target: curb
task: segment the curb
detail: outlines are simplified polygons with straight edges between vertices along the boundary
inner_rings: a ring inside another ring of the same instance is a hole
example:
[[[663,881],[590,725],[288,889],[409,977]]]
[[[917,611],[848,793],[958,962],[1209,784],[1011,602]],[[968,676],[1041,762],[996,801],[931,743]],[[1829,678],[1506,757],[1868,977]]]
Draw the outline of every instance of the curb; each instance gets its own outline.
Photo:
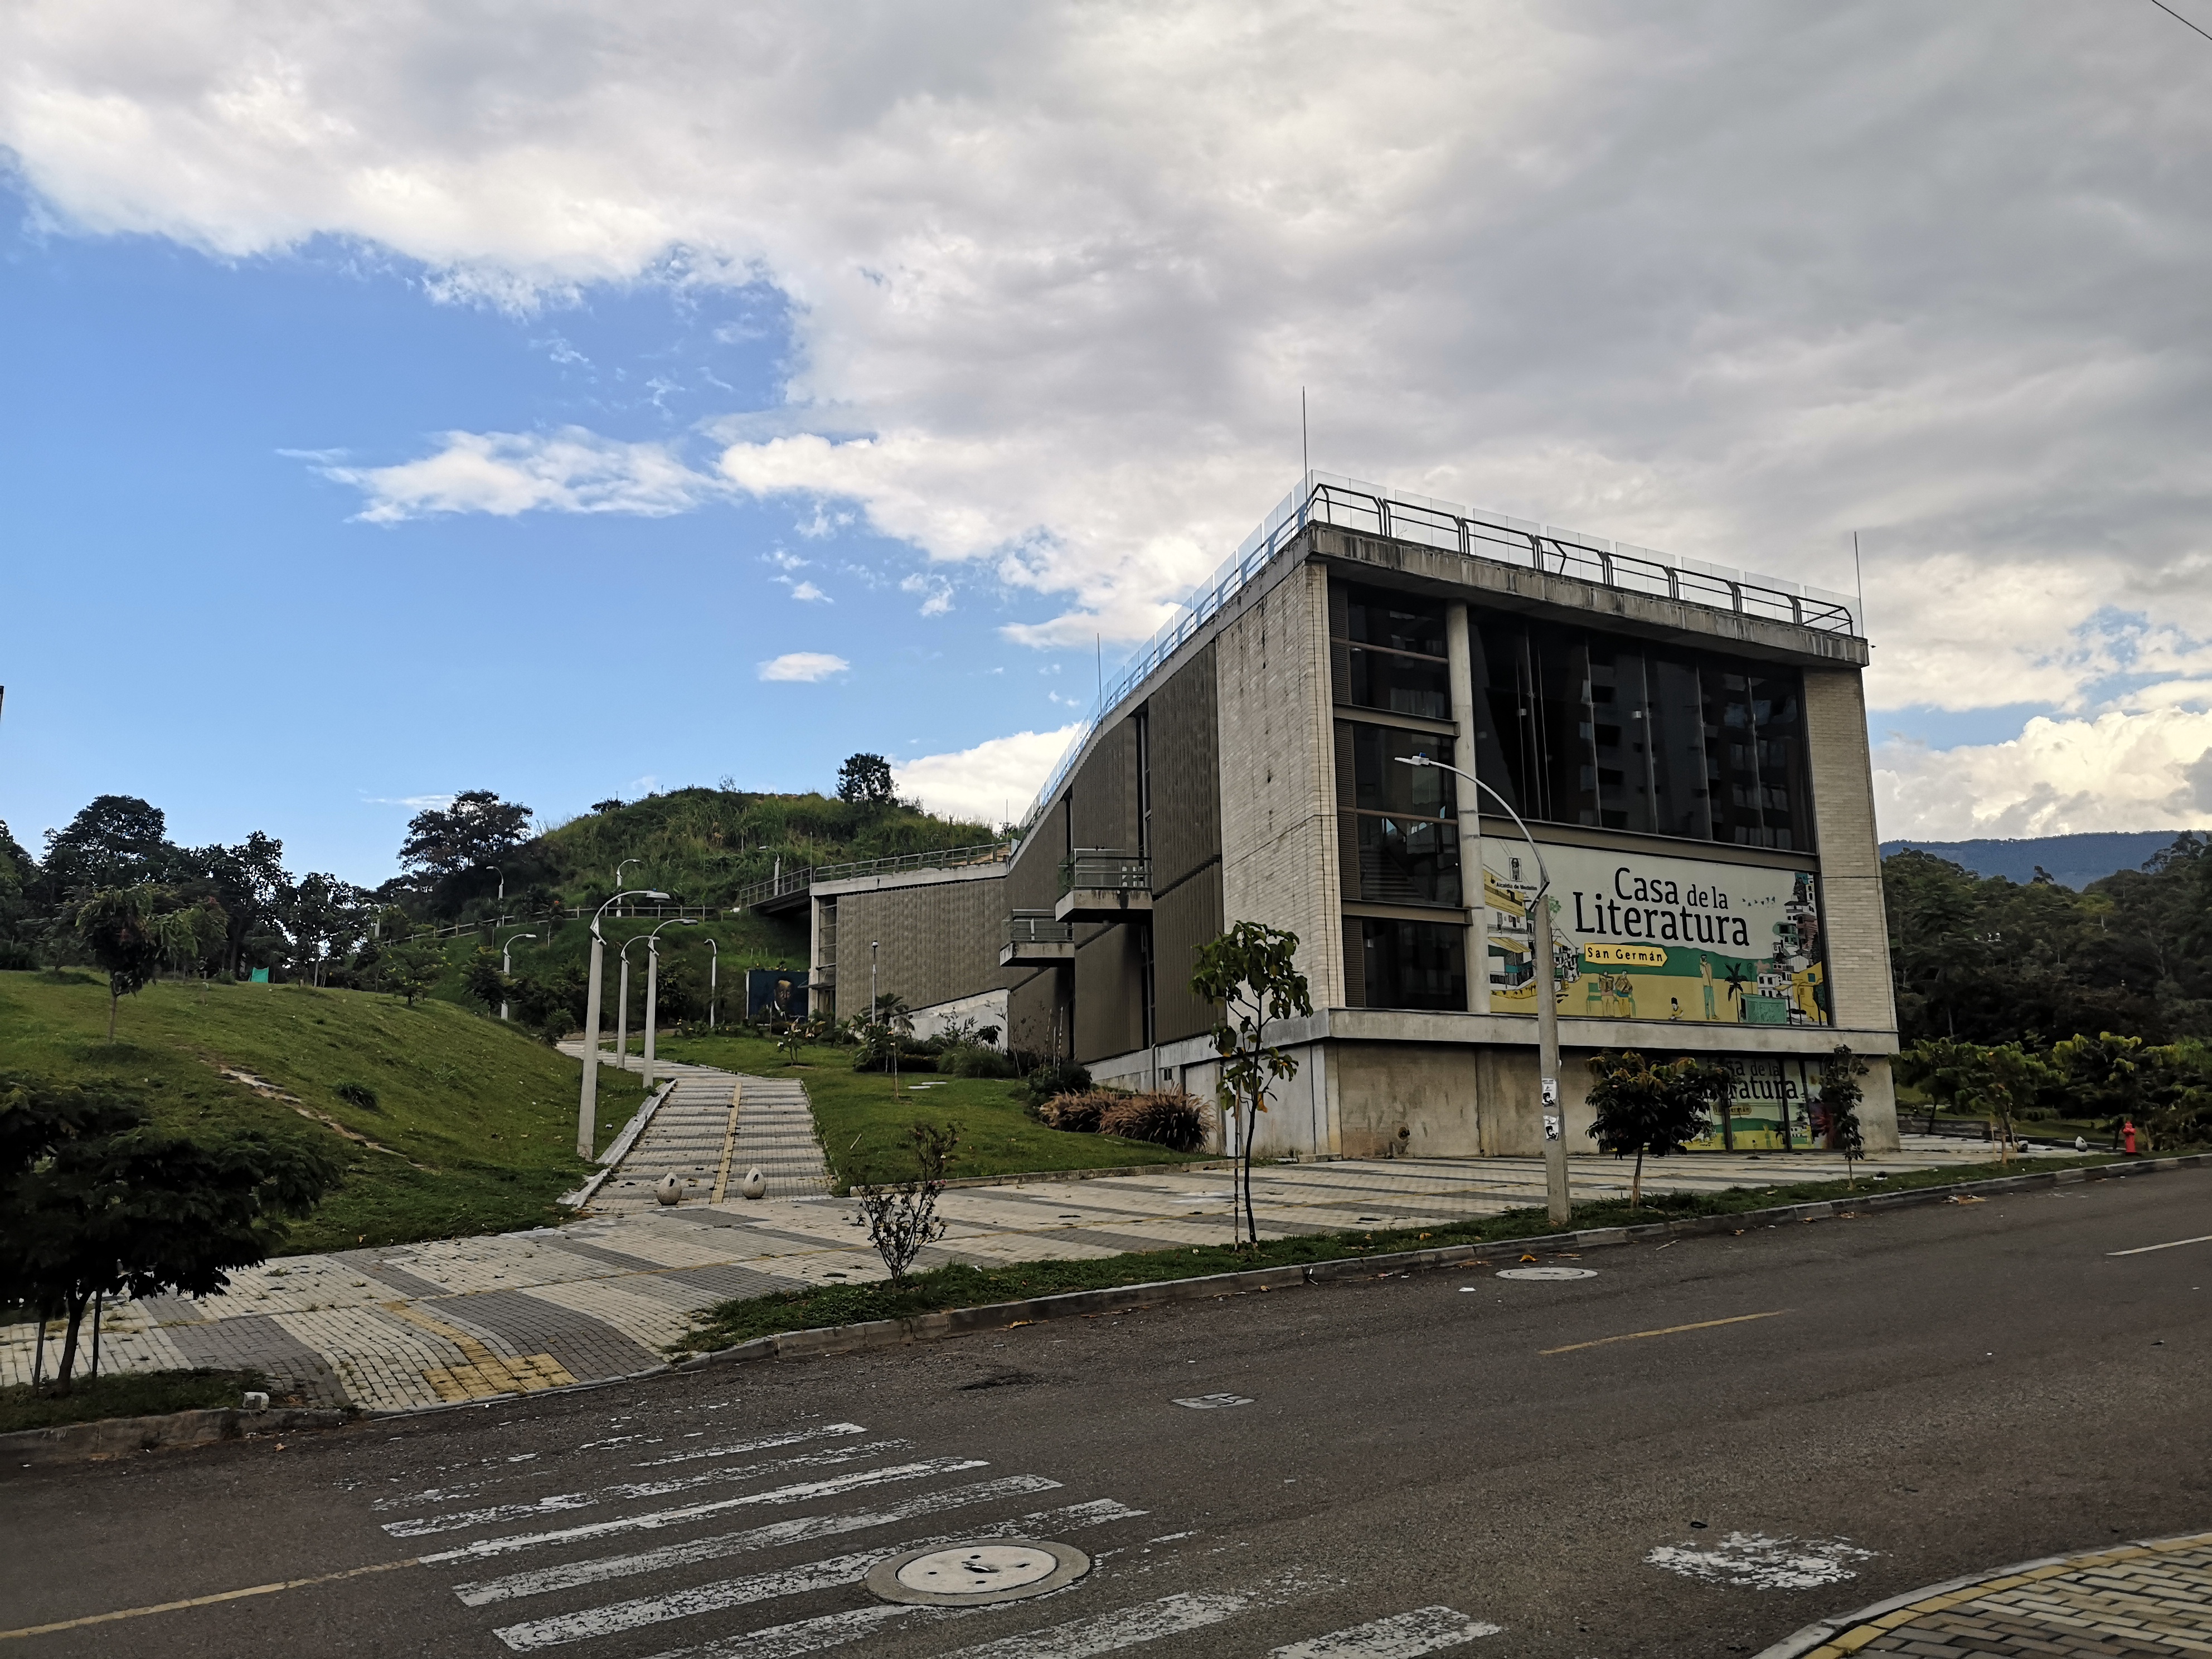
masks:
[[[145,1417],[101,1419],[0,1435],[0,1466],[48,1465],[242,1438],[247,1435],[336,1427],[348,1420],[350,1413],[342,1409],[285,1408],[252,1412],[232,1407],[198,1409]]]
[[[2212,1534],[2198,1533],[2132,1542],[2064,1555],[2045,1557],[1978,1572],[1911,1590],[1833,1619],[1815,1621],[1754,1656],[1754,1659],[1806,1659],[1825,1644],[1859,1627],[1909,1610],[1913,1617],[1942,1609],[1922,1603],[1972,1599],[1961,1592],[2000,1587],[2001,1582],[2021,1577],[2056,1576],[2054,1571],[2082,1567],[2117,1559],[2133,1559],[2145,1553],[2199,1547],[2212,1540]],[[1839,1650],[1853,1652],[1863,1642]]]
[[[1224,1296],[1443,1268],[1507,1249],[1569,1251],[1667,1238],[1741,1232],[1752,1226],[1829,1219],[1842,1211],[1886,1211],[1943,1202],[1955,1196],[2025,1190],[2212,1164],[2212,1153],[2136,1164],[2068,1169],[1867,1195],[1864,1199],[1817,1201],[1639,1225],[1595,1229],[1231,1273],[1054,1295],[886,1320],[775,1334],[678,1362],[669,1369],[684,1373],[718,1364],[814,1357],[884,1349],[1018,1324],[1217,1298]]]
[[[1217,1173],[1237,1169],[1235,1160],[1214,1160],[1178,1164],[1097,1168],[1000,1176],[951,1178],[939,1184],[945,1189],[1022,1185],[1032,1183],[1071,1182],[1096,1179],[1168,1174]]]

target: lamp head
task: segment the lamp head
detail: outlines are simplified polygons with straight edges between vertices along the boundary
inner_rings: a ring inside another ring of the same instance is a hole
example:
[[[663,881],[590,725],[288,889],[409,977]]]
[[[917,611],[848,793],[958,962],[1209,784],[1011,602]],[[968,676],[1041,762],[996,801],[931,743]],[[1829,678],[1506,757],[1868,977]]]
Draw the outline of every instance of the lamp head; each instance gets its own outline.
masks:
[[[1398,763],[1415,767],[1429,767],[1436,764],[1426,754],[1417,754],[1413,756],[1395,757]]]
[[[658,901],[665,901],[671,896],[668,893],[655,890],[642,890],[640,896]]]

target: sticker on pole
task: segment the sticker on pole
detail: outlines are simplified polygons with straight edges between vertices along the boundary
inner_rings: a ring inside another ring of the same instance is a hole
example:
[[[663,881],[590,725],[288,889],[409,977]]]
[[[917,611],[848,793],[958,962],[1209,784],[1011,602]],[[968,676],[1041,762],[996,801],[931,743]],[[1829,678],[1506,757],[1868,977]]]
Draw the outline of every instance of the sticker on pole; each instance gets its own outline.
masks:
[[[1559,1098],[1559,1083],[1557,1078],[1547,1076],[1542,1079],[1540,1091],[1542,1104],[1546,1109],[1557,1109]]]
[[[1547,1142],[1558,1142],[1561,1138],[1561,1118],[1555,1113],[1546,1113],[1543,1117],[1544,1138]]]
[[[1502,1279],[1540,1281],[1559,1281],[1585,1279],[1596,1276],[1596,1270],[1554,1265],[1510,1268],[1500,1270],[1495,1276]]]

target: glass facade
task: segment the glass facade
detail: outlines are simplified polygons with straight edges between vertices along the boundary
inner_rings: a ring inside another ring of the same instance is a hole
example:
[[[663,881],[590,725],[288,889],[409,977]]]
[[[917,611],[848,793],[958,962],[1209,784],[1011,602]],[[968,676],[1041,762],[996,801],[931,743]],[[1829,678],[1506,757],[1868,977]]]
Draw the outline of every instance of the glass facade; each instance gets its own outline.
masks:
[[[1361,939],[1366,1006],[1448,1012],[1466,1012],[1465,928],[1459,924],[1421,922],[1394,919],[1360,918],[1358,924]]]

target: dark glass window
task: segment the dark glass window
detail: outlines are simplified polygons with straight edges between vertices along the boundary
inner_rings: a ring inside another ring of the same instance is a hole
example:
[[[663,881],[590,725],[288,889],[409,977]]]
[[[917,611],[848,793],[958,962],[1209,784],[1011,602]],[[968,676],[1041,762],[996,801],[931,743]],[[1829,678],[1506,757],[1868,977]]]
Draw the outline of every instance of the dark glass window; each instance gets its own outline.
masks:
[[[1346,635],[1354,642],[1441,659],[1448,657],[1443,603],[1408,593],[1352,586],[1346,588]]]
[[[1362,917],[1359,922],[1363,947],[1366,1006],[1464,1012],[1467,1008],[1463,927]]]
[[[1348,732],[1353,750],[1356,792],[1352,805],[1361,811],[1389,812],[1443,819],[1455,816],[1455,775],[1434,767],[1420,768],[1401,763],[1404,759],[1420,755],[1453,764],[1452,741],[1448,738],[1346,721],[1340,727]]]
[[[1360,886],[1357,897],[1372,902],[1428,903],[1457,906],[1462,902],[1457,825],[1445,822],[1362,813],[1355,816]]]
[[[1448,666],[1443,661],[1353,646],[1346,652],[1349,683],[1347,701],[1352,705],[1443,721],[1451,718]]]

